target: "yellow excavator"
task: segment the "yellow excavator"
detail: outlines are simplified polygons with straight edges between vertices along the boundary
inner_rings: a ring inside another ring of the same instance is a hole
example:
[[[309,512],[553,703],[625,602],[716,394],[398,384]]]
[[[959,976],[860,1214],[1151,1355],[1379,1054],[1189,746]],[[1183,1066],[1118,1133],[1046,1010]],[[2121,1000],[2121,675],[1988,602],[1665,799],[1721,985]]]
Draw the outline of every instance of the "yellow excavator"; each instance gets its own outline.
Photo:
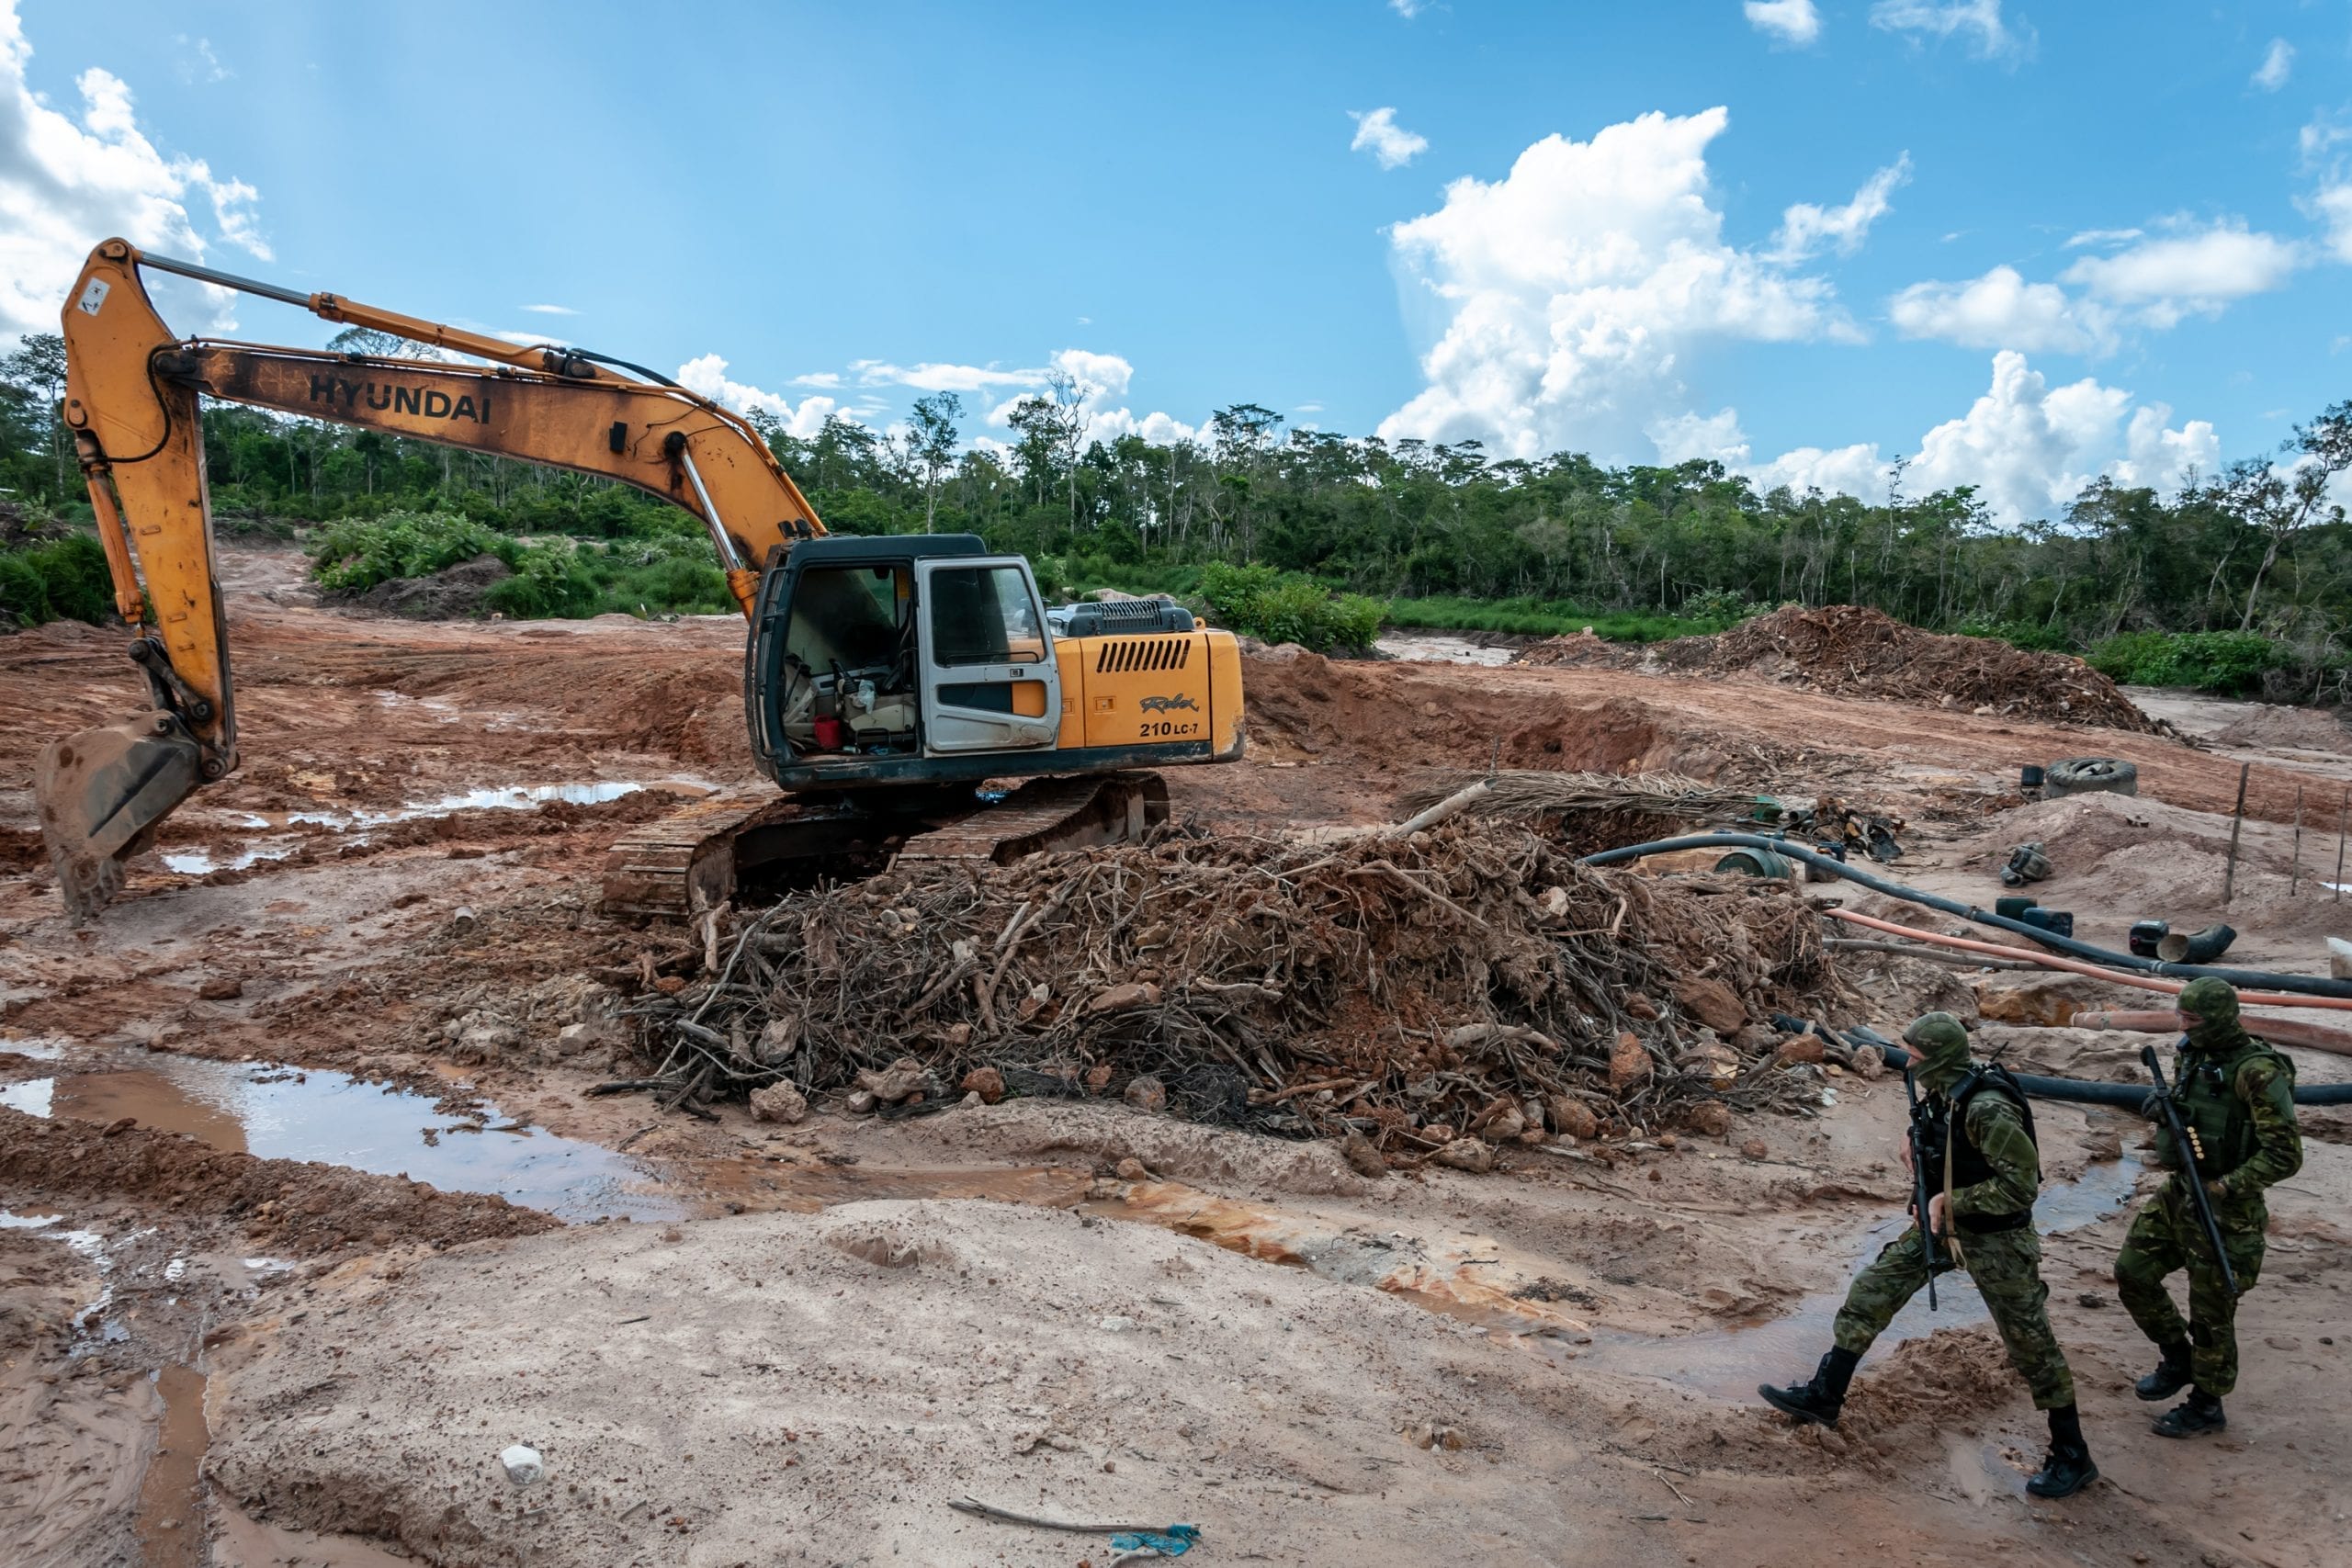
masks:
[[[1238,760],[1245,745],[1237,639],[1160,600],[1046,606],[1024,558],[989,553],[976,535],[832,536],[762,438],[737,414],[645,368],[573,347],[516,344],[320,293],[305,294],[142,252],[114,238],[93,250],[62,310],[68,373],[65,407],[134,662],[146,680],[148,711],[50,744],[38,762],[35,785],[44,836],[69,911],[90,919],[119,890],[124,862],[149,845],[169,812],[238,764],[228,626],[215,568],[199,412],[204,396],[565,468],[636,486],[700,518],[748,625],[742,686],[753,754],[775,790],[722,792],[615,844],[605,867],[604,908],[622,916],[686,916],[728,899],[761,867],[845,855],[1007,860],[1035,851],[1120,840],[1167,817],[1167,787],[1150,767]],[[141,281],[142,267],[267,299],[481,363],[179,338],[163,322]]]

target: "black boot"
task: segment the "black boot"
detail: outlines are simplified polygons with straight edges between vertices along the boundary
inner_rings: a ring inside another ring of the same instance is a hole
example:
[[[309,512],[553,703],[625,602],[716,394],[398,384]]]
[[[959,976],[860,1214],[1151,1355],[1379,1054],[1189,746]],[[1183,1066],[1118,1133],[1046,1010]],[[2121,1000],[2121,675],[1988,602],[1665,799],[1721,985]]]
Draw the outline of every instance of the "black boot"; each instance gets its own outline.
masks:
[[[2026,1491],[2037,1497],[2052,1499],[2070,1496],[2099,1475],[2083,1438],[2076,1405],[2071,1404],[2048,1411],[2052,1449],[2041,1470],[2027,1481]]]
[[[2199,1436],[2226,1428],[2226,1418],[2221,1399],[2192,1387],[2188,1400],[2159,1417],[2153,1423],[2153,1430],[2158,1435],[2175,1438]]]
[[[1847,1391],[1860,1357],[1852,1352],[1835,1347],[1823,1358],[1812,1380],[1804,1384],[1779,1387],[1759,1384],[1758,1393],[1776,1409],[1799,1419],[1834,1427],[1838,1422]]]
[[[2170,1398],[2189,1383],[2192,1379],[2190,1345],[2186,1341],[2179,1341],[2161,1347],[2161,1359],[2157,1369],[2136,1381],[2135,1393],[2141,1400],[2154,1402]]]

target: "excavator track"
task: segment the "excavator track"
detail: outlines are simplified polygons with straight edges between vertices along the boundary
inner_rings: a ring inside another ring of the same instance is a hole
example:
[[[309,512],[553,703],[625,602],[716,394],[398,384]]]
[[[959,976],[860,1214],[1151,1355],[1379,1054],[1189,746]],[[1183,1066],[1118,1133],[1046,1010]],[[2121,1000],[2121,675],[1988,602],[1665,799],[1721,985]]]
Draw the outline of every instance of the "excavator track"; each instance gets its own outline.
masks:
[[[868,857],[876,863],[961,861],[1002,864],[1042,851],[1075,849],[1129,840],[1169,818],[1166,782],[1155,773],[1118,773],[1030,780],[998,801],[893,809],[900,798],[888,792],[813,802],[780,796],[764,788],[723,791],[638,829],[607,852],[600,908],[608,918],[687,920],[736,897],[744,876],[782,861]]]

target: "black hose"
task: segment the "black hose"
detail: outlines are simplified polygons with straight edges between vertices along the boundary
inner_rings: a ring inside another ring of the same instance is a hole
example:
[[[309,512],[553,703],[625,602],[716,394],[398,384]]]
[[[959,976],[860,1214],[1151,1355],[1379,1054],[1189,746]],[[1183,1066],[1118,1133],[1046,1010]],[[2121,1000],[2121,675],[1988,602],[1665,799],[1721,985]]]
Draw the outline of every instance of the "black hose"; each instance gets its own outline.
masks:
[[[1887,880],[1790,840],[1747,833],[1712,832],[1626,846],[1582,857],[1581,864],[1606,866],[1671,851],[1713,847],[1765,849],[1861,886],[1872,891],[2021,936],[2056,952],[2106,966],[2178,978],[2215,977],[2237,987],[2352,999],[2352,981],[2226,967],[2168,963],[2103,949],[1971,906]]]
[[[2017,1074],[2013,1075],[2030,1096],[2052,1100],[2118,1107],[2137,1111],[2152,1091],[2150,1085],[2090,1081]],[[2298,1086],[2293,1092],[2294,1103],[2301,1105],[2352,1105],[2352,1083]],[[1911,1055],[1899,1045],[1879,1045],[1888,1066],[1900,1069],[1909,1066]]]

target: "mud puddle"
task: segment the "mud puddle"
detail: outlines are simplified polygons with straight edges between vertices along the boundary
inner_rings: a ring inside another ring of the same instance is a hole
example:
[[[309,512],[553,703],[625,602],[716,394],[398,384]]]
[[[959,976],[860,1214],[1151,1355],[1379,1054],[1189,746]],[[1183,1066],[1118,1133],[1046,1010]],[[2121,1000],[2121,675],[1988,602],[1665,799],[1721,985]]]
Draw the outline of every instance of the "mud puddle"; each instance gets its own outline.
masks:
[[[1854,1277],[1907,1226],[1907,1217],[1898,1213],[1883,1220],[1865,1233],[1846,1277],[1836,1289],[1806,1297],[1787,1314],[1759,1321],[1662,1339],[1629,1335],[1610,1335],[1594,1353],[1610,1369],[1659,1379],[1718,1398],[1748,1399],[1758,1382],[1780,1377],[1802,1381],[1831,1342],[1833,1322]],[[2037,1229],[2046,1237],[2095,1224],[2121,1208],[2132,1195],[2141,1163],[2130,1157],[2090,1166],[2078,1179],[2049,1185],[2035,1206]],[[1937,1276],[1938,1310],[1930,1313],[1925,1290],[1905,1305],[1873,1348],[1881,1352],[1909,1339],[1926,1337],[1940,1328],[1967,1326],[1988,1320],[1982,1297],[1963,1271]]]
[[[133,1049],[106,1055],[88,1069],[0,1085],[0,1104],[36,1116],[108,1123],[129,1116],[143,1127],[185,1134],[217,1148],[267,1157],[333,1165],[422,1181],[444,1190],[491,1193],[574,1223],[602,1218],[663,1220],[685,1217],[692,1205],[651,1189],[655,1179],[643,1166],[603,1146],[507,1122],[489,1104],[464,1114],[444,1111],[429,1097],[334,1072],[209,1060]]]
[[[1510,664],[1519,650],[1511,646],[1492,647],[1482,645],[1464,637],[1431,633],[1392,634],[1375,639],[1374,650],[1397,660],[1446,662],[1497,667]]]

